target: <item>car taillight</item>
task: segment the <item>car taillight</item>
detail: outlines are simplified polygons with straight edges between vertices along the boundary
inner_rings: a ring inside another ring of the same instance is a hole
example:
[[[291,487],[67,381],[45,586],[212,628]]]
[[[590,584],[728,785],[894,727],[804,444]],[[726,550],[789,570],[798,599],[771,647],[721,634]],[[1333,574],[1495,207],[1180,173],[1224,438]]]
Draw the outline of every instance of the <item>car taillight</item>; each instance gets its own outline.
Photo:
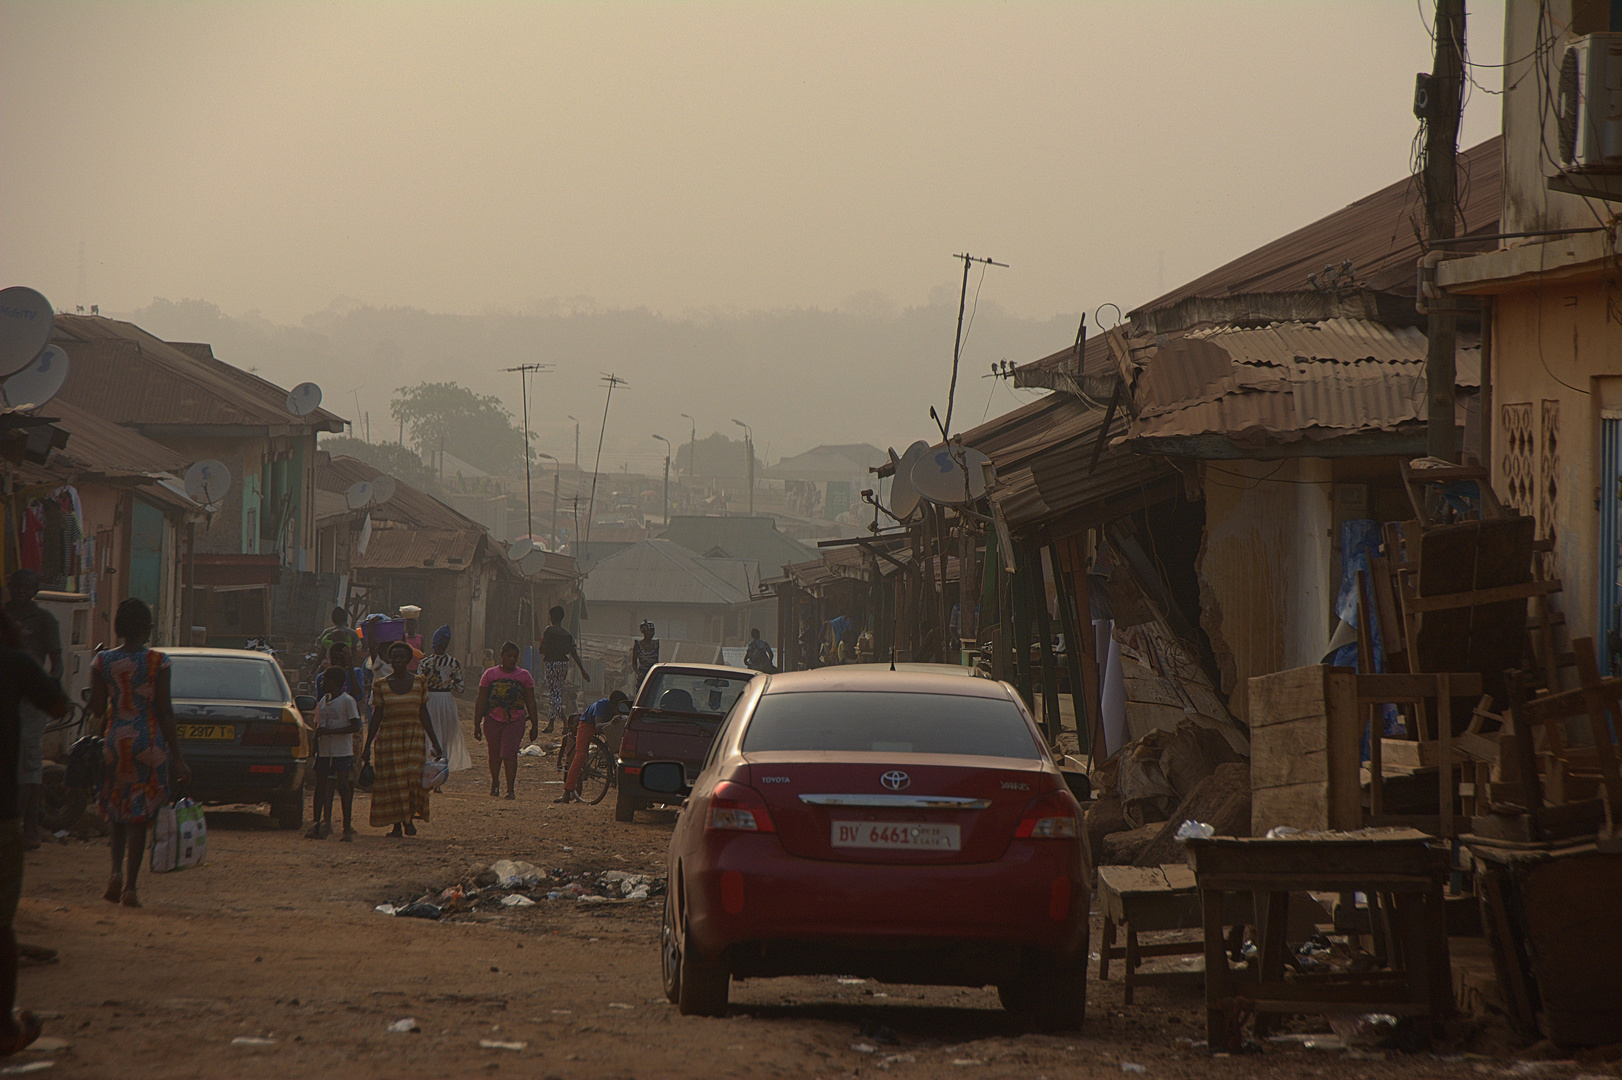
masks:
[[[623,734],[620,747],[619,756],[622,759],[636,755],[637,735],[635,731],[628,729]]]
[[[301,745],[301,727],[297,724],[288,722],[256,721],[248,724],[241,743],[244,746],[275,746],[296,747]]]
[[[1065,791],[1055,791],[1039,795],[1029,803],[1015,831],[1016,838],[1075,838],[1079,836],[1080,824],[1076,802]]]
[[[723,781],[717,785],[711,796],[708,810],[707,829],[775,833],[775,827],[765,802],[759,793],[745,785]]]

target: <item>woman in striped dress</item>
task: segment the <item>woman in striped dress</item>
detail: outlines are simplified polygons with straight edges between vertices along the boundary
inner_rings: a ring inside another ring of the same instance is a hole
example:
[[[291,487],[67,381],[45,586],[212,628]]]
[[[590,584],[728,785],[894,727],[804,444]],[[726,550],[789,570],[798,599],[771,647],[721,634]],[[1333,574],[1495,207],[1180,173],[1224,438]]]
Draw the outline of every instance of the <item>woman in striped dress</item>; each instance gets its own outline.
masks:
[[[374,743],[377,747],[376,776],[371,798],[370,822],[373,827],[392,825],[389,837],[415,836],[414,818],[429,821],[429,793],[421,787],[422,769],[425,762],[424,733],[438,756],[445,755],[428,713],[426,679],[408,669],[414,655],[410,646],[398,641],[389,647],[390,675],[374,682],[371,720],[362,762],[369,760]]]
[[[463,669],[459,660],[447,653],[452,634],[448,625],[442,625],[432,635],[432,652],[420,661],[419,670],[426,680],[427,702],[430,719],[446,752],[447,771],[454,772],[471,767],[471,758],[465,745],[454,695],[464,691]]]

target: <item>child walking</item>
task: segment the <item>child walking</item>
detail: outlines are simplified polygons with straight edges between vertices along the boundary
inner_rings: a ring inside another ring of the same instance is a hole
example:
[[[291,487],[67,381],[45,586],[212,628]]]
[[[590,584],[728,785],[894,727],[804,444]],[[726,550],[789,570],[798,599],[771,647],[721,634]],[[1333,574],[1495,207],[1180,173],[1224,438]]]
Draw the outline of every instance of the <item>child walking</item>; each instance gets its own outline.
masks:
[[[332,828],[333,797],[335,789],[341,801],[344,825],[341,841],[353,842],[356,833],[352,826],[353,783],[351,778],[354,758],[352,736],[360,730],[360,714],[354,698],[345,691],[346,671],[343,667],[329,667],[322,675],[322,696],[316,709],[318,742],[315,766],[317,809],[313,826],[306,835],[313,839],[322,839],[330,835]]]

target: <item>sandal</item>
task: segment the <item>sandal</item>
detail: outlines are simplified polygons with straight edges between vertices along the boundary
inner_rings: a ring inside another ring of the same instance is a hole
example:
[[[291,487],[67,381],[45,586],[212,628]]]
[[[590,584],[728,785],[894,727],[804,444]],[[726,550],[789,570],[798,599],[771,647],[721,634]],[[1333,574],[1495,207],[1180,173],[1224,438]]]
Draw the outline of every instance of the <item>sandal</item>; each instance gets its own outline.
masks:
[[[133,888],[123,890],[120,901],[121,905],[128,908],[141,908],[142,906],[138,898],[136,890]]]
[[[13,1034],[0,1037],[0,1057],[7,1057],[17,1053],[34,1043],[41,1035],[44,1025],[32,1012],[22,1011],[16,1015],[17,1031]]]
[[[108,885],[103,898],[110,903],[118,904],[123,890],[122,874],[115,874],[110,877]]]

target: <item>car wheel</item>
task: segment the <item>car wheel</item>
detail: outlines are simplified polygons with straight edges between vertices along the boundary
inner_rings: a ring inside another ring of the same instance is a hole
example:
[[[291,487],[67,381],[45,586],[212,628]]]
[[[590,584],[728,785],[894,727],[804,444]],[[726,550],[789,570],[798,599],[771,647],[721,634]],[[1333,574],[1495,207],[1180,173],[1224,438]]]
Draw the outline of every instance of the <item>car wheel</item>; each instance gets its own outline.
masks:
[[[271,814],[275,821],[278,828],[286,830],[296,830],[302,826],[304,818],[304,806],[302,798],[295,798],[271,804]]]
[[[731,974],[721,965],[697,961],[685,947],[685,933],[678,935],[676,928],[675,900],[667,894],[666,912],[661,934],[662,960],[666,997],[676,1004],[681,1015],[719,1017],[726,1015]]]
[[[1010,982],[997,984],[998,994],[1003,1007],[1025,1027],[1040,1032],[1078,1031],[1084,1022],[1086,991],[1086,963],[1062,965],[1048,960],[1037,964],[1022,966],[1020,975]]]
[[[616,820],[620,822],[633,822],[635,812],[638,808],[637,801],[627,778],[622,778],[618,787],[615,814]]]

